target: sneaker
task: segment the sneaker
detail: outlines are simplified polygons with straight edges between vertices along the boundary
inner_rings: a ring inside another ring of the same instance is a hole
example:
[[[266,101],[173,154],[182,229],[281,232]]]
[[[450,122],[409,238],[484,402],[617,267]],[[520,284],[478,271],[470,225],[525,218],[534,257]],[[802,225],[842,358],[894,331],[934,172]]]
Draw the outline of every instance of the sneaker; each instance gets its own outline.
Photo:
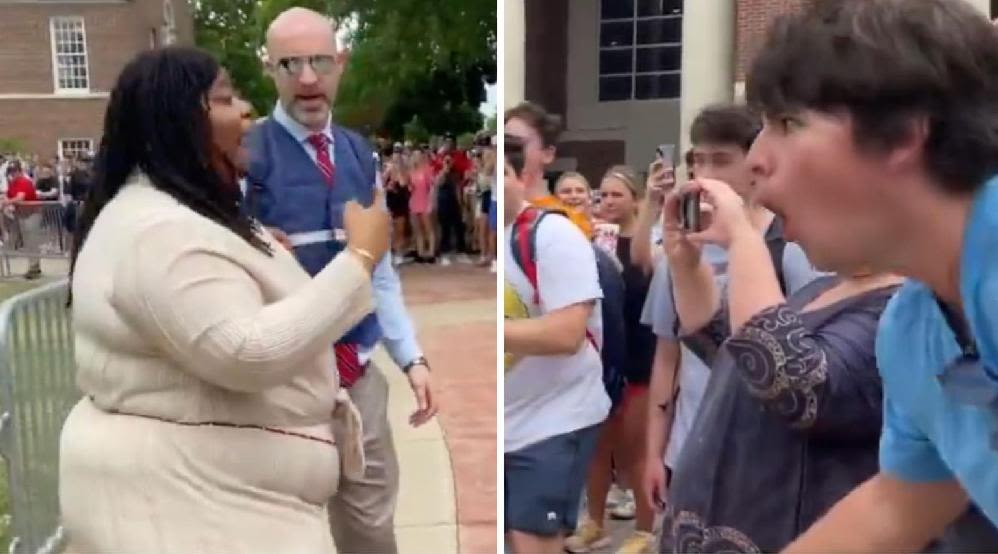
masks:
[[[565,550],[574,554],[578,554],[592,552],[599,549],[605,548],[610,545],[612,539],[602,528],[586,516],[573,535],[565,539],[564,544]]]
[[[401,266],[405,261],[403,257],[401,256],[393,256],[393,264],[396,268],[397,267]]]
[[[448,256],[441,256],[439,262],[440,266],[445,267],[452,265],[452,263]]]
[[[497,273],[497,263],[494,259],[491,263],[490,268],[490,273],[494,273],[493,274]]]
[[[623,497],[618,500],[617,504],[610,512],[611,518],[619,520],[629,520],[634,519],[635,516],[636,506],[632,490],[626,490]]]
[[[621,546],[616,552],[616,554],[653,554],[654,550],[654,536],[651,532],[635,531],[631,536],[627,538]]]
[[[625,490],[620,488],[616,483],[612,483],[606,499],[606,507],[611,508],[615,507],[627,499]]]

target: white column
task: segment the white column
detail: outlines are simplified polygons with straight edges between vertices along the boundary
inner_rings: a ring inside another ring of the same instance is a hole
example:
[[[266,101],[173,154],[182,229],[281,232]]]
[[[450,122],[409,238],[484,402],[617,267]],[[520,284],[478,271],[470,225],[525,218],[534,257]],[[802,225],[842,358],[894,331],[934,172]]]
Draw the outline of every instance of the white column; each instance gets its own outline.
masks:
[[[736,10],[734,1],[685,0],[683,18],[682,74],[680,107],[681,145],[678,156],[682,156],[689,147],[689,129],[694,119],[701,109],[709,104],[732,101],[734,87]]]
[[[504,0],[504,51],[503,102],[500,111],[510,108],[523,101],[525,93],[525,78],[524,74],[525,54],[525,21],[524,0]]]
[[[971,4],[977,8],[983,13],[990,18],[990,0],[966,0]]]

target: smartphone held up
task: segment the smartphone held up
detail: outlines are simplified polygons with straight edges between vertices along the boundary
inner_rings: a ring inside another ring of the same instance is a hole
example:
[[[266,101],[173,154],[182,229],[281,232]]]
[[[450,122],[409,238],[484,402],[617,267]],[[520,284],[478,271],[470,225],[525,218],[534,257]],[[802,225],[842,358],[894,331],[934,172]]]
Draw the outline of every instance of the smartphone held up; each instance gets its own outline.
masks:
[[[680,200],[679,220],[682,230],[688,232],[699,232],[703,230],[701,218],[701,193],[697,191],[685,193]]]

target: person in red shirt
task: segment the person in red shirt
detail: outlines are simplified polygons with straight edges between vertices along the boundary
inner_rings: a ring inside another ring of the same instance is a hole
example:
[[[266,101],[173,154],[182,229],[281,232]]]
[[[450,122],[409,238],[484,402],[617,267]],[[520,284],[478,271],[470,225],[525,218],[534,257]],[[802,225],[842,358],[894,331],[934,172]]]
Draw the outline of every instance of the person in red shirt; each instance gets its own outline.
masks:
[[[7,167],[7,185],[6,197],[3,202],[4,207],[12,205],[16,224],[15,229],[19,230],[21,247],[28,253],[37,253],[41,230],[41,214],[35,209],[21,205],[25,202],[38,202],[38,196],[33,182],[25,175],[19,162],[13,162]],[[41,277],[40,258],[32,258],[27,272],[24,276],[28,281]]]
[[[441,236],[439,253],[441,265],[448,266],[451,262],[448,253],[452,253],[460,256],[466,254],[465,229],[462,212],[462,191],[473,165],[471,161],[464,152],[454,149],[454,140],[448,136],[439,154],[432,161],[436,178],[436,209]]]
[[[31,179],[25,175],[19,162],[13,162],[7,169],[8,186],[6,195],[9,202],[34,202],[38,200],[37,192]]]

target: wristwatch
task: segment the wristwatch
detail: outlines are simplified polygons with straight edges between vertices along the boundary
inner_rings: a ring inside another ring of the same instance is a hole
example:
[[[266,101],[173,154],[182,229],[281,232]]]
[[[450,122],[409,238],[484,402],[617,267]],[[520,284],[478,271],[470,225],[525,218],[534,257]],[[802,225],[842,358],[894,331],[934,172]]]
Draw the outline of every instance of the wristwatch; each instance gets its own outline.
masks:
[[[424,356],[420,356],[415,359],[403,367],[402,370],[404,373],[408,373],[414,366],[421,365],[425,366],[428,370],[430,367],[427,360]]]

